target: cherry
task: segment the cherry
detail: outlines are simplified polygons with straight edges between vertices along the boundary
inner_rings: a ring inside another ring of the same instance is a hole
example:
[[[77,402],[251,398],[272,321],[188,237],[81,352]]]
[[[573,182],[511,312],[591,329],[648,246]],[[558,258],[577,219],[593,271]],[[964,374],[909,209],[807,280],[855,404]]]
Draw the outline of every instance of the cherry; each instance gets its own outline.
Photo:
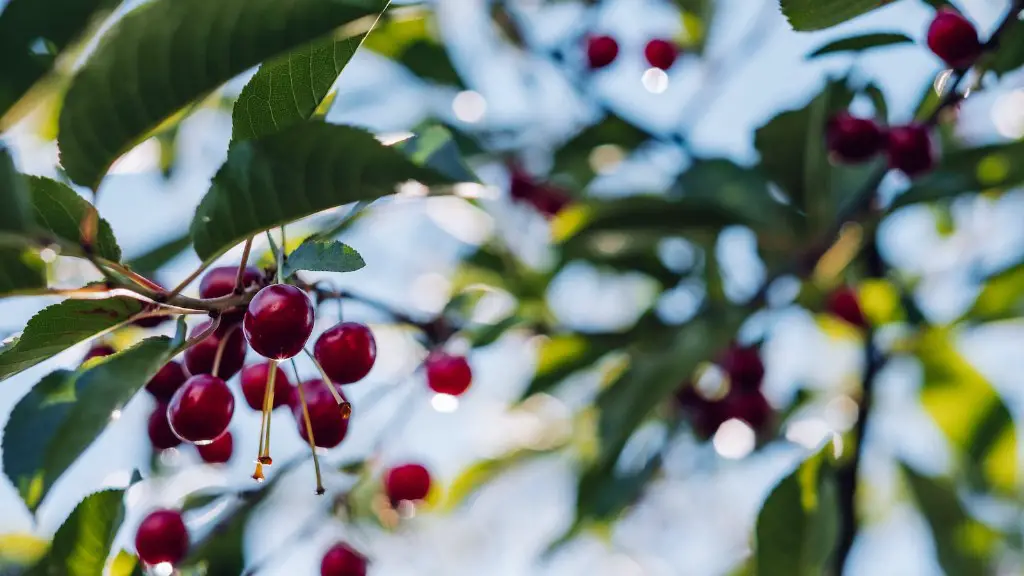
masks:
[[[893,128],[889,131],[888,142],[888,153],[890,167],[900,170],[910,177],[914,177],[930,170],[934,164],[934,154],[932,142],[928,127],[921,124],[912,124],[905,126]]]
[[[734,418],[744,421],[756,431],[762,431],[769,422],[773,413],[772,407],[760,390],[746,391],[741,390],[729,394],[720,403],[720,414],[722,422]]]
[[[429,472],[424,466],[417,464],[406,464],[391,468],[386,474],[384,480],[385,491],[392,504],[396,505],[402,501],[416,501],[425,499],[429,492],[431,484],[431,478]]]
[[[167,405],[163,403],[159,403],[149,417],[148,421],[147,430],[149,438],[153,447],[158,450],[163,450],[175,447],[181,444],[181,439],[177,437],[171,429],[168,419],[167,412]]]
[[[758,349],[754,347],[743,347],[733,343],[725,352],[718,363],[728,375],[733,386],[745,390],[756,390],[760,385],[763,379],[765,371]]]
[[[91,346],[83,359],[83,363],[91,359],[108,356],[118,352],[115,348],[108,344],[102,343],[96,343]]]
[[[366,376],[374,364],[376,356],[376,343],[371,330],[365,325],[354,322],[343,322],[325,331],[319,338],[314,347],[314,356],[331,380],[337,384],[347,384],[357,382]]]
[[[143,328],[155,328],[170,320],[170,316],[162,315],[164,316],[151,316],[138,319],[132,322],[133,325]]]
[[[188,377],[184,369],[180,363],[175,361],[170,361],[161,368],[149,381],[146,385],[146,390],[156,399],[163,402],[168,402],[174,394],[184,383]]]
[[[829,120],[826,129],[826,140],[829,151],[841,162],[854,163],[862,162],[870,158],[883,149],[886,143],[886,137],[884,132],[873,120],[854,117],[844,112],[836,115]]]
[[[314,308],[306,293],[297,287],[285,284],[274,284],[261,289],[249,304],[243,323],[243,329],[246,339],[255,351],[266,358],[281,360],[293,357],[300,352],[311,334],[314,323]]]
[[[980,41],[975,26],[957,11],[951,8],[943,8],[938,11],[927,32],[927,45],[934,53],[945,61],[951,67],[960,69],[970,67],[983,52],[983,46]]]
[[[228,380],[241,369],[246,353],[246,343],[241,331],[234,326],[226,326],[222,325],[211,335],[187,349],[184,354],[185,365],[189,373],[193,375],[212,373],[217,352],[223,338],[227,337],[217,376]],[[211,321],[206,321],[191,329],[191,335],[195,336],[209,328]]]
[[[673,66],[678,54],[678,48],[671,42],[664,39],[652,39],[646,45],[644,51],[645,57],[650,65],[661,70],[667,70]]]
[[[852,325],[862,328],[868,327],[868,322],[860,307],[857,293],[853,288],[844,286],[837,289],[829,295],[827,306],[828,312]]]
[[[459,396],[465,392],[471,386],[472,376],[470,365],[464,356],[451,355],[442,351],[434,351],[429,354],[425,362],[428,386],[437,393]]]
[[[326,552],[321,563],[321,576],[365,576],[367,569],[367,558],[345,543],[337,543]]]
[[[332,448],[340,444],[347,434],[349,423],[349,416],[337,402],[334,396],[321,379],[315,379],[304,382],[300,385],[308,408],[310,420],[313,431],[315,445],[322,448]],[[301,402],[296,400],[292,406],[293,414],[296,419],[300,436],[308,442],[308,437]],[[340,385],[334,385],[336,390],[344,398]],[[294,397],[298,399],[298,393]]]
[[[247,366],[241,373],[241,389],[247,403],[253,410],[262,411],[269,373],[270,362]],[[278,364],[276,368],[274,387],[273,408],[291,404],[293,392],[291,384],[283,370]]]
[[[184,559],[188,551],[189,543],[189,534],[182,517],[178,511],[165,509],[158,509],[148,514],[141,522],[137,530],[135,541],[136,550],[140,559],[147,564],[153,565],[163,563],[175,564]]]
[[[591,69],[598,69],[607,66],[613,62],[618,54],[619,48],[617,42],[613,37],[606,35],[588,36],[586,49],[588,62]]]
[[[531,175],[519,169],[512,169],[510,188],[510,195],[513,200],[528,203],[541,213],[547,216],[554,216],[571,203],[572,199],[568,194],[561,189],[551,185],[538,183],[534,181]]]
[[[208,444],[197,446],[198,453],[204,462],[212,464],[223,464],[229,461],[233,453],[233,438],[231,432],[226,432]]]
[[[220,378],[207,374],[199,374],[188,379],[185,383],[174,395],[168,407],[168,418],[172,429],[179,438],[197,444],[209,444],[226,431],[233,415],[234,407],[234,399],[226,383]]]
[[[201,298],[206,299],[222,297],[233,293],[237,277],[238,270],[237,266],[215,267],[206,273],[200,283],[199,293]],[[243,270],[242,287],[244,289],[259,285],[264,277],[258,268],[248,266]],[[234,324],[243,320],[245,310],[232,310],[224,312],[222,316],[222,323]]]

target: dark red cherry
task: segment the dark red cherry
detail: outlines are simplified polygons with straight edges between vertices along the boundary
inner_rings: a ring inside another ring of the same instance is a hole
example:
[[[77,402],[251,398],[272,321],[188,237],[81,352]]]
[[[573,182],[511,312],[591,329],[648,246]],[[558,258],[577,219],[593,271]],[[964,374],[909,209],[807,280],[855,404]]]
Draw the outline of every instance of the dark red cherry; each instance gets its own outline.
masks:
[[[172,318],[166,315],[161,316],[151,316],[138,319],[132,322],[133,325],[143,328],[156,328]]]
[[[857,293],[852,287],[844,286],[837,289],[829,296],[827,306],[828,312],[852,325],[863,328],[867,327],[868,323],[860,306]]]
[[[425,499],[429,493],[431,482],[429,471],[423,466],[419,464],[406,464],[391,468],[386,474],[384,480],[385,493],[394,505],[402,501],[416,501]]]
[[[602,68],[612,63],[618,55],[619,48],[617,42],[613,37],[606,35],[599,35],[587,37],[587,56],[589,67],[592,69]]]
[[[321,576],[365,576],[367,569],[367,558],[345,543],[338,543],[328,550],[321,561]]]
[[[221,326],[211,335],[186,350],[184,354],[185,365],[189,373],[193,375],[212,373],[214,363],[218,348],[223,338],[227,337],[217,376],[224,379],[229,379],[237,373],[242,367],[246,353],[246,343],[241,331],[235,326]],[[210,325],[210,321],[206,321],[192,328],[190,334],[194,336],[206,330]]]
[[[744,347],[733,344],[723,354],[719,364],[728,375],[733,386],[744,390],[754,390],[759,388],[763,379],[765,371],[759,350],[755,347]]]
[[[172,429],[179,438],[195,444],[208,444],[225,432],[230,424],[234,409],[234,399],[225,381],[209,374],[199,374],[188,379],[185,383],[174,395],[168,407],[168,419]]]
[[[664,39],[652,39],[647,44],[644,51],[645,57],[649,64],[654,67],[663,70],[667,70],[672,67],[678,54],[678,49],[674,43]]]
[[[729,419],[738,419],[747,423],[756,431],[763,431],[772,418],[773,410],[764,395],[759,390],[749,391],[738,390],[729,394],[725,399],[720,402],[721,418],[723,422]]]
[[[826,129],[826,140],[829,151],[838,161],[849,163],[855,163],[862,162],[870,158],[885,148],[886,140],[885,132],[872,120],[854,117],[844,112],[836,115],[829,120]]]
[[[922,124],[914,124],[893,128],[889,131],[887,148],[890,167],[901,171],[910,177],[915,177],[932,169],[935,161],[932,141],[928,127]]]
[[[108,344],[102,343],[94,343],[89,349],[83,359],[83,363],[91,359],[108,356],[117,352],[115,348]]]
[[[165,509],[159,509],[150,513],[143,519],[138,528],[135,539],[135,545],[138,556],[145,563],[151,565],[163,563],[175,564],[184,559],[188,551],[189,543],[189,534],[182,517],[178,511]]]
[[[248,366],[241,373],[241,389],[247,403],[252,410],[262,411],[264,397],[269,373],[270,361]],[[276,371],[274,389],[273,408],[285,405],[290,405],[293,393],[292,386],[285,373],[278,365]]]
[[[376,356],[376,344],[371,330],[365,325],[354,322],[343,322],[325,331],[318,339],[314,347],[314,356],[334,384],[347,384],[357,382],[366,376],[374,364]]]
[[[187,378],[187,374],[181,364],[176,361],[170,361],[161,368],[149,381],[146,385],[146,389],[153,397],[162,402],[168,402],[176,391],[183,385]]]
[[[206,273],[200,283],[199,293],[201,298],[208,299],[226,296],[233,293],[238,271],[238,266],[215,267]],[[263,278],[262,274],[258,268],[248,266],[244,269],[242,286],[243,290],[259,285]],[[234,324],[241,321],[244,317],[245,309],[227,311],[223,315],[222,323]]]
[[[243,323],[244,334],[250,345],[256,352],[267,358],[280,360],[293,357],[301,351],[312,332],[314,321],[314,308],[308,296],[299,288],[285,284],[274,284],[261,289],[249,304]]]
[[[442,351],[435,351],[430,353],[425,361],[425,366],[428,386],[435,392],[455,396],[461,395],[470,387],[472,380],[472,374],[470,366],[467,360],[464,356],[451,355]]]
[[[513,200],[530,204],[539,212],[547,216],[554,216],[572,202],[570,195],[561,189],[551,185],[536,182],[529,174],[519,169],[513,169],[511,174],[510,191],[510,196]]]
[[[983,52],[983,48],[974,25],[954,9],[946,7],[938,10],[934,19],[930,24],[927,34],[927,44],[931,50],[953,68],[966,68],[972,65]]]
[[[334,396],[322,380],[316,379],[301,383],[302,389],[308,408],[316,447],[332,448],[340,444],[346,436],[349,424],[349,417],[338,404]],[[300,436],[308,442],[308,437],[301,403],[296,392],[292,410],[297,423]],[[335,389],[344,398],[340,385],[335,385]]]
[[[163,450],[175,447],[181,444],[181,439],[177,437],[171,429],[168,420],[167,409],[167,405],[163,403],[159,403],[149,417],[148,422],[147,430],[149,438],[153,447],[158,450]]]
[[[233,453],[233,438],[230,431],[224,433],[209,444],[197,446],[197,451],[204,462],[212,464],[223,464],[229,461]]]

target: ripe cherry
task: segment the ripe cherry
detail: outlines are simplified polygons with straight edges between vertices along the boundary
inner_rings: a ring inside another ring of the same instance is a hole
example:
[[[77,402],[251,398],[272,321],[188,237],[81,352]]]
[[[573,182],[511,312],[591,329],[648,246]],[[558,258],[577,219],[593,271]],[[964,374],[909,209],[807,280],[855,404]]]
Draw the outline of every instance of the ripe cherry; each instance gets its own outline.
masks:
[[[728,375],[733,386],[743,390],[755,390],[759,388],[764,377],[765,369],[757,347],[745,347],[733,344],[725,352],[720,361],[720,366]]]
[[[162,315],[164,316],[150,316],[138,319],[132,322],[133,325],[143,328],[154,328],[161,325],[170,319],[170,316]]]
[[[249,304],[243,323],[244,334],[250,345],[259,354],[267,358],[280,360],[293,357],[300,352],[311,334],[314,323],[314,308],[306,293],[297,287],[285,284],[274,284],[261,289]]]
[[[728,395],[720,403],[720,413],[722,422],[731,419],[738,419],[747,423],[756,431],[763,431],[771,419],[773,412],[772,407],[760,390],[748,391],[739,390]]]
[[[572,198],[562,189],[552,185],[536,182],[531,175],[519,169],[513,169],[511,174],[510,191],[510,196],[513,200],[530,204],[539,212],[549,217],[557,214],[572,202]]]
[[[346,436],[349,424],[349,414],[340,406],[332,393],[322,380],[315,379],[301,383],[302,391],[308,407],[309,415],[314,437],[315,445],[322,448],[332,448],[340,444]],[[308,442],[308,437],[301,403],[297,399],[292,407],[301,437]],[[335,389],[344,398],[340,385],[335,385]]]
[[[222,325],[211,335],[186,350],[184,354],[185,365],[189,373],[193,375],[212,373],[218,349],[221,345],[222,340],[227,337],[217,376],[224,379],[229,379],[241,369],[246,353],[246,342],[240,330],[235,326],[226,326]],[[190,334],[194,336],[206,330],[211,325],[209,320],[194,327]]]
[[[209,444],[197,446],[197,451],[204,462],[212,464],[223,464],[229,461],[233,453],[233,438],[231,432],[226,432]]]
[[[201,298],[208,299],[226,296],[233,293],[237,277],[238,270],[237,266],[215,267],[206,273],[200,283],[199,293]],[[260,284],[263,278],[259,269],[248,265],[243,271],[242,286],[243,290]],[[233,324],[239,322],[243,319],[245,310],[230,310],[223,314],[222,323],[228,323]]]
[[[234,407],[234,399],[226,383],[220,378],[207,374],[199,374],[188,379],[185,383],[174,395],[168,407],[168,418],[172,429],[179,438],[195,444],[209,444],[226,431],[233,415]]]
[[[829,151],[837,159],[842,162],[853,163],[863,162],[878,153],[885,147],[886,141],[885,133],[873,120],[854,117],[844,112],[838,114],[830,119],[826,128],[826,140]]]
[[[983,48],[974,25],[954,9],[948,8],[943,8],[938,11],[927,32],[927,44],[931,50],[951,67],[960,69],[970,67],[983,52]]]
[[[905,126],[893,128],[889,131],[888,142],[888,154],[890,167],[900,170],[910,177],[922,174],[930,170],[935,162],[932,140],[927,126],[920,124],[912,124]]]
[[[185,371],[181,364],[176,361],[170,361],[161,368],[149,381],[146,385],[146,389],[153,397],[162,402],[168,402],[177,390],[183,385],[187,378]]]
[[[376,356],[376,343],[371,330],[365,325],[354,322],[343,322],[325,331],[318,339],[314,347],[314,356],[331,380],[337,384],[347,384],[357,382],[366,376],[374,364]]]
[[[649,64],[654,67],[663,70],[667,70],[673,66],[678,54],[678,49],[674,43],[664,39],[652,39],[646,45],[644,51],[645,57]]]
[[[863,328],[867,327],[868,323],[860,306],[857,293],[853,288],[846,286],[837,289],[831,293],[828,299],[827,308],[828,312],[852,325]]]
[[[116,349],[109,344],[101,343],[94,343],[89,349],[83,359],[83,363],[91,359],[108,356],[116,353]]]
[[[167,406],[165,403],[159,403],[149,417],[148,421],[147,430],[149,438],[153,447],[158,450],[164,450],[175,447],[181,444],[181,439],[177,437],[171,429],[168,419]]]
[[[428,470],[420,464],[406,464],[391,468],[386,474],[384,480],[385,493],[394,506],[402,501],[416,501],[425,499],[429,493],[431,482],[431,478]]]
[[[365,576],[367,569],[367,558],[345,543],[337,543],[326,552],[321,563],[321,576]]]
[[[269,374],[270,362],[265,362],[249,366],[242,370],[241,379],[241,389],[246,401],[250,408],[259,411],[263,410],[263,403]],[[273,408],[291,404],[293,392],[292,386],[285,373],[278,364],[276,371],[274,386]]]
[[[442,351],[435,351],[430,353],[425,361],[425,366],[428,385],[434,392],[456,396],[462,395],[470,386],[472,381],[472,374],[470,366],[467,360],[464,356],[451,355]]]
[[[586,45],[588,63],[591,69],[597,69],[602,68],[612,63],[618,55],[619,48],[617,42],[613,37],[606,35],[588,36]]]
[[[150,513],[143,519],[138,528],[135,539],[135,545],[139,558],[147,564],[152,565],[163,563],[175,564],[184,559],[188,551],[189,543],[189,534],[182,517],[178,511],[165,509],[159,509]]]

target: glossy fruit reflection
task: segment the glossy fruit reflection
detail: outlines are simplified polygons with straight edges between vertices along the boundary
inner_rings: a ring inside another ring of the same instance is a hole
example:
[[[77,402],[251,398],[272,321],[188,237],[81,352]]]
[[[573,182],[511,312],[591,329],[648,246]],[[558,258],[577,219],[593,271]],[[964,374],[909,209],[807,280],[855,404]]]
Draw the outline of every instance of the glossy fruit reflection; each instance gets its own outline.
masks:
[[[443,351],[433,351],[424,362],[428,386],[437,393],[459,396],[468,390],[472,382],[472,374],[470,366],[467,360],[464,356],[449,354]]]
[[[197,446],[197,450],[202,460],[207,463],[214,464],[223,464],[229,461],[233,453],[233,437],[230,431],[221,435],[209,444]]]
[[[347,434],[350,418],[338,404],[334,396],[322,380],[314,379],[301,383],[302,391],[308,407],[310,420],[316,446],[324,448],[332,448],[340,444]],[[301,403],[297,400],[292,407],[300,435],[304,440],[308,441],[307,433]],[[335,389],[344,398],[340,385],[335,385]]]
[[[184,354],[185,365],[189,373],[193,375],[204,374],[211,374],[218,349],[221,345],[222,340],[226,338],[217,376],[224,379],[229,379],[237,373],[242,367],[246,353],[246,343],[240,329],[235,326],[220,326],[214,333],[186,350]],[[192,328],[190,335],[195,336],[209,328],[211,321],[206,321]]]
[[[149,381],[146,385],[146,390],[156,399],[163,402],[168,402],[177,390],[183,385],[187,378],[185,371],[181,364],[176,361],[170,361],[161,368]]]
[[[250,303],[243,321],[243,328],[246,339],[255,351],[266,358],[280,360],[293,357],[300,352],[311,334],[314,323],[314,308],[306,293],[297,287],[285,284],[274,284],[261,289]]]
[[[147,564],[152,565],[164,563],[176,564],[186,557],[189,546],[189,534],[182,517],[178,511],[166,509],[160,509],[149,513],[142,521],[137,530],[135,540],[136,551],[140,559]]]
[[[167,404],[159,403],[148,418],[147,429],[148,436],[154,449],[159,450],[164,450],[176,447],[180,445],[182,441],[172,430],[168,421]]]
[[[347,384],[359,381],[369,373],[376,359],[376,343],[372,332],[366,325],[354,322],[344,322],[325,331],[318,339],[314,347],[314,356],[331,380],[337,384]]]
[[[234,399],[228,386],[222,379],[206,374],[201,374],[192,377],[175,393],[168,407],[168,420],[173,431],[180,439],[197,444],[210,443],[226,431],[233,415],[234,407]]]
[[[259,411],[263,409],[263,404],[270,368],[270,362],[264,362],[248,366],[242,371],[240,379],[242,392],[248,406],[254,410]],[[278,364],[276,371],[274,387],[273,408],[292,404],[293,388],[284,370]]]

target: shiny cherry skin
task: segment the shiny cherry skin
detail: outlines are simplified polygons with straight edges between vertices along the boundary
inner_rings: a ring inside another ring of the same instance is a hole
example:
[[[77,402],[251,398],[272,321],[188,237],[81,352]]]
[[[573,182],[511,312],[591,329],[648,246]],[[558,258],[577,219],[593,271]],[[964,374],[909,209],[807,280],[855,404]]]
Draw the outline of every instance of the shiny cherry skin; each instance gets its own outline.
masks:
[[[285,284],[273,284],[260,290],[249,304],[243,323],[244,334],[250,345],[255,351],[266,358],[279,360],[291,358],[300,352],[311,335],[314,323],[314,308],[307,294],[297,287]]]
[[[233,415],[234,407],[234,398],[224,380],[208,374],[199,374],[190,378],[174,395],[168,407],[168,420],[173,431],[180,439],[199,445],[211,443],[226,431]]]
[[[222,297],[233,293],[237,278],[238,266],[225,266],[211,269],[204,276],[200,283],[199,292],[201,298],[206,299]],[[263,279],[263,275],[258,268],[248,266],[244,269],[242,285],[243,290],[259,285]],[[234,324],[242,321],[245,311],[244,309],[226,311],[223,316],[222,323]]]
[[[607,35],[588,36],[586,49],[588,64],[591,69],[598,69],[610,65],[616,58],[619,51],[619,47],[616,40],[612,37]]]
[[[759,351],[756,347],[745,347],[733,344],[724,352],[719,363],[721,367],[727,374],[732,385],[744,390],[754,390],[759,388],[764,377],[765,369]]]
[[[423,465],[411,463],[397,466],[392,468],[385,474],[384,483],[385,492],[391,502],[395,504],[404,501],[417,501],[425,499],[429,493],[431,485],[431,479],[429,471]]]
[[[149,381],[146,385],[146,390],[157,400],[163,402],[168,402],[174,394],[184,383],[188,377],[184,369],[180,363],[172,360],[163,366]]]
[[[370,328],[363,324],[355,322],[343,322],[325,331],[318,339],[314,347],[314,356],[331,380],[337,384],[350,384],[363,379],[370,371],[376,359],[376,343]]]
[[[223,464],[229,461],[233,453],[233,437],[230,431],[228,431],[218,437],[211,443],[197,446],[197,450],[202,460],[207,463],[214,464]]]
[[[914,177],[926,173],[934,167],[935,159],[933,146],[929,128],[922,124],[913,124],[894,128],[889,131],[887,148],[890,167],[901,171],[909,177]]]
[[[182,443],[181,439],[177,437],[171,429],[168,419],[167,410],[167,405],[163,403],[159,403],[149,417],[147,428],[148,436],[153,447],[158,450],[164,450],[176,447]]]
[[[826,129],[826,140],[828,149],[834,158],[841,162],[848,163],[859,163],[867,160],[884,149],[886,144],[886,134],[873,120],[854,117],[844,112],[836,115],[829,120]]]
[[[827,306],[828,312],[850,324],[862,328],[867,328],[868,322],[860,306],[857,292],[852,287],[844,286],[838,288],[829,295]]]
[[[651,66],[663,70],[667,70],[673,66],[678,54],[678,49],[674,43],[664,39],[652,39],[647,44],[644,50],[645,58]]]
[[[302,390],[307,404],[314,437],[315,445],[322,448],[334,448],[344,440],[348,430],[350,416],[344,413],[331,392],[322,380],[314,379],[301,383]],[[308,438],[302,406],[297,392],[292,408],[301,438],[308,442]],[[344,400],[340,385],[335,385],[336,389]]]
[[[178,511],[165,509],[159,509],[151,512],[142,520],[136,532],[135,543],[136,550],[140,559],[147,564],[152,565],[164,563],[176,564],[185,558],[189,547],[189,534],[182,517]]]
[[[186,350],[184,354],[185,365],[189,373],[193,375],[212,373],[215,358],[222,339],[227,338],[217,376],[226,380],[237,374],[243,364],[247,349],[245,339],[240,329],[235,326],[226,326],[222,325],[211,335]],[[210,321],[206,321],[192,328],[190,335],[194,336],[206,330],[210,325]]]
[[[263,411],[263,402],[270,370],[270,361],[248,366],[241,372],[241,389],[247,403],[252,410]],[[294,393],[293,388],[287,376],[280,366],[277,366],[274,387],[273,409],[285,405],[290,405]]]
[[[951,8],[941,8],[937,13],[930,25],[927,34],[927,45],[934,53],[945,61],[951,67],[960,69],[970,67],[983,52],[983,48],[974,25],[957,11]]]
[[[465,356],[452,355],[442,351],[435,351],[430,353],[425,361],[425,367],[428,385],[434,392],[456,396],[463,394],[470,386],[472,382],[472,374],[470,366]]]
[[[96,343],[91,346],[83,359],[83,363],[91,359],[108,356],[118,352],[115,348],[108,344],[102,343]]]
[[[329,549],[322,558],[320,572],[321,576],[365,576],[367,571],[367,558],[346,543],[338,543]]]

